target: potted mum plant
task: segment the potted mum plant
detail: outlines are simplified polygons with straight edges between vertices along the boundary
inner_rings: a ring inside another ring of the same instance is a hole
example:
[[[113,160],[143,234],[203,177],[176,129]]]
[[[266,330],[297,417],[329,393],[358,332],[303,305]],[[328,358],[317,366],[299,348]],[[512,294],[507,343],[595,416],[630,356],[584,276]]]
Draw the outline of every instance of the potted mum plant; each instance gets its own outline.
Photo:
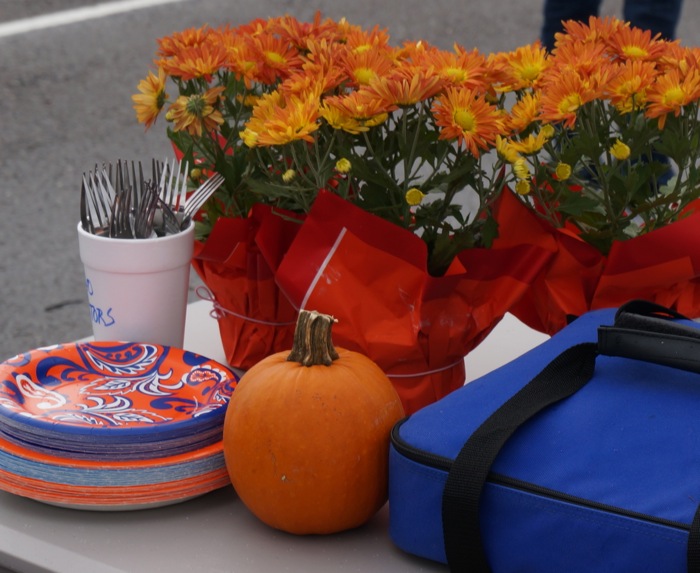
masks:
[[[523,81],[524,69],[507,59],[497,60],[459,46],[447,52],[421,41],[392,46],[385,30],[367,29],[319,17],[307,24],[288,16],[255,21],[236,28],[187,30],[159,40],[155,71],[142,83],[134,100],[140,120],[149,127],[164,109],[170,138],[182,157],[195,167],[193,178],[215,170],[227,177],[223,188],[208,202],[199,222],[200,251],[194,265],[213,292],[221,312],[243,324],[235,338],[251,340],[251,331],[263,332],[256,338],[288,347],[288,338],[269,336],[299,308],[314,308],[339,318],[335,333],[338,345],[366,353],[394,380],[408,412],[436,399],[464,383],[463,356],[483,338],[524,291],[533,273],[550,255],[539,246],[499,245],[493,207],[503,187],[512,177],[497,149],[520,129],[507,107],[507,84]],[[262,345],[258,354],[228,357],[234,366],[249,366],[274,348]],[[165,94],[168,79],[176,84],[178,96],[172,100]],[[243,289],[223,281],[242,276]],[[236,340],[223,340],[227,348],[240,346]],[[272,281],[261,287],[261,274]]]
[[[528,324],[551,334],[564,326],[569,318],[592,309],[619,305],[631,298],[647,298],[694,317],[700,313],[696,288],[700,258],[700,216],[697,212],[700,189],[700,143],[698,49],[666,41],[614,18],[591,18],[588,23],[568,22],[533,83],[519,94],[529,125],[503,144],[516,180],[513,194],[503,194],[500,220],[508,241],[529,241],[550,249],[556,255],[513,311]],[[520,222],[516,237],[506,222],[506,217],[517,217]]]

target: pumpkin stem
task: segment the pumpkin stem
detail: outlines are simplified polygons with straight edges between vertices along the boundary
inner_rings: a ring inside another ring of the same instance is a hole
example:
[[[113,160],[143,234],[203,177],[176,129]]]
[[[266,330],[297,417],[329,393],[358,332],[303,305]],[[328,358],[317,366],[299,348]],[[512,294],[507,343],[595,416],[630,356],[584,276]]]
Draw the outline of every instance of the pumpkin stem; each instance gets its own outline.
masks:
[[[322,365],[330,366],[339,356],[334,347],[332,341],[331,332],[333,323],[337,322],[334,317],[314,311],[301,310],[296,324],[293,345],[287,361],[294,361],[306,366]]]

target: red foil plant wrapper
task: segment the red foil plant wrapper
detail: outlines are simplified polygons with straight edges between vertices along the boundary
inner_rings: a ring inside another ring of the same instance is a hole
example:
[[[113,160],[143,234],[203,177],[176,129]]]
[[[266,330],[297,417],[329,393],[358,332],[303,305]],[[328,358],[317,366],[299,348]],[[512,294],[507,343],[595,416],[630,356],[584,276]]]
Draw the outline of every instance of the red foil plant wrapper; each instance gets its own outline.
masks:
[[[246,370],[270,354],[291,348],[297,312],[275,282],[275,269],[299,228],[299,224],[274,212],[271,207],[255,204],[248,218],[219,218],[205,243],[197,243],[192,265],[205,284],[214,305],[213,315],[217,318],[223,347],[229,365]]]
[[[678,221],[643,235],[626,240],[614,242],[607,256],[580,238],[570,228],[556,228],[538,217],[508,191],[501,194],[495,214],[501,233],[499,240],[503,245],[524,244],[535,245],[551,253],[551,257],[522,297],[513,305],[511,312],[530,327],[549,334],[556,333],[574,318],[590,310],[618,306],[631,299],[645,299],[670,307],[687,316],[695,318],[700,316],[700,214],[698,201],[688,207],[689,214]]]
[[[511,307],[511,313],[533,329],[550,334],[555,333],[565,326],[572,317],[578,316],[589,310],[596,287],[604,266],[604,257],[596,248],[586,243],[567,229],[556,229],[541,219],[519,201],[507,188],[498,199],[494,215],[499,225],[499,241],[506,245],[528,244],[537,246],[549,252],[551,256],[520,299]]]
[[[426,270],[427,250],[420,238],[329,193],[321,192],[276,272],[277,282],[295,306],[331,314],[339,321],[334,327],[335,345],[367,354],[387,373],[399,393],[407,414],[433,402],[465,383],[464,357],[488,334],[526,289],[551,254],[535,245],[468,249],[458,255],[444,276],[432,277]]]
[[[653,301],[676,310],[689,317],[700,318],[700,201],[689,204],[687,216],[673,223],[629,240],[614,243],[606,259],[605,265],[592,300],[592,308],[617,306],[629,298],[641,298]]]

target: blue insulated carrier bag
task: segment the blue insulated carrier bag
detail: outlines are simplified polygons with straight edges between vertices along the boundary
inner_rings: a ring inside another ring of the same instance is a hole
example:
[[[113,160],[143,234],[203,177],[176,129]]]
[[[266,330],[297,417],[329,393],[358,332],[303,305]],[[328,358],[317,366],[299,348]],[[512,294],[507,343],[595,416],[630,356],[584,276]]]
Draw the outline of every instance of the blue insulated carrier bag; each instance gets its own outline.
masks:
[[[399,422],[392,431],[389,479],[390,534],[395,544],[410,553],[448,564],[452,572],[499,573],[653,573],[700,572],[700,334],[699,325],[667,309],[642,301],[634,301],[618,309],[594,311],[582,316],[540,346]]]

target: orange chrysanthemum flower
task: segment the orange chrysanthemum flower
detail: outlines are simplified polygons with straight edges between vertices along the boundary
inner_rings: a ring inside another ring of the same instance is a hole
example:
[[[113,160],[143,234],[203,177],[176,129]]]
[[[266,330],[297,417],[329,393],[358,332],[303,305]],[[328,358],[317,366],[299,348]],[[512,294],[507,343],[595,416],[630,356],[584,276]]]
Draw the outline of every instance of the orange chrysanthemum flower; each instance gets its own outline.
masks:
[[[564,22],[564,32],[555,34],[555,51],[557,51],[563,46],[571,42],[581,44],[603,44],[622,27],[627,27],[630,25],[618,19],[610,17],[602,18],[591,16],[587,23],[571,20]]]
[[[606,86],[614,71],[614,65],[605,54],[605,46],[598,44],[576,42],[568,43],[557,49],[556,53],[550,60],[550,65],[543,73],[538,85],[546,92],[550,91],[550,84],[557,85],[561,83],[563,77],[565,82],[571,84],[574,77],[576,77],[577,90],[580,92],[582,100],[589,101],[595,98],[603,98]]]
[[[163,58],[169,58],[177,55],[181,50],[192,47],[198,46],[204,43],[212,30],[206,25],[199,28],[189,28],[157,40],[158,48],[157,55]]]
[[[694,53],[700,51],[700,48],[694,48],[683,46],[677,41],[663,43],[664,49],[655,62],[660,72],[668,68],[682,68],[689,65],[695,65],[698,61]],[[686,73],[687,69],[681,73]]]
[[[254,127],[257,134],[256,145],[261,146],[283,145],[300,140],[313,142],[313,133],[318,129],[319,109],[319,100],[311,95],[306,97],[300,97],[292,96],[280,101],[281,105],[274,107],[266,107],[267,118]]]
[[[524,94],[512,107],[509,114],[506,118],[505,123],[508,130],[514,133],[518,133],[527,129],[537,119],[539,112],[539,92]]]
[[[681,76],[678,70],[670,70],[656,78],[656,82],[648,89],[648,104],[646,115],[651,118],[659,118],[659,128],[663,129],[668,114],[672,113],[676,116],[680,115],[683,107],[697,100],[700,96],[700,72],[694,69],[685,76]]]
[[[260,65],[258,70],[259,76],[259,81],[268,84],[272,84],[279,79],[288,77],[292,72],[301,68],[303,61],[297,49],[293,46],[280,38],[267,34],[262,34],[251,38],[251,44],[253,49],[257,56]]]
[[[282,41],[289,44],[299,51],[305,50],[308,42],[321,39],[334,40],[338,40],[338,25],[330,19],[322,21],[320,12],[316,12],[312,22],[302,22],[291,16],[287,15],[271,19],[268,25],[267,32],[272,35],[280,37]]]
[[[541,76],[548,66],[547,53],[545,49],[541,47],[540,42],[520,47],[513,51],[501,54],[503,75],[502,85],[498,86],[498,91],[511,91],[520,90],[533,87]]]
[[[336,68],[340,68],[339,61],[347,50],[346,46],[338,42],[328,40],[324,38],[318,39],[309,39],[304,50],[302,69],[308,66],[321,67],[327,69]]]
[[[208,39],[208,43],[217,45],[223,49],[226,53],[225,60],[223,67],[228,70],[232,71],[238,78],[244,80],[249,89],[258,76],[258,57],[251,45],[249,38],[240,34],[235,30],[227,26],[212,31]]]
[[[334,97],[325,99],[320,109],[320,115],[332,128],[342,130],[352,134],[357,134],[368,131],[369,127],[364,125],[362,121],[348,114],[347,107],[339,104],[342,98],[338,97]]]
[[[459,145],[465,145],[475,157],[479,157],[480,153],[494,147],[498,135],[502,135],[504,130],[503,121],[497,108],[487,103],[483,97],[473,90],[468,89],[448,88],[445,93],[437,97],[432,107],[432,111],[436,119],[436,123],[441,129],[439,137],[446,140],[456,139]]]
[[[340,74],[334,69],[326,69],[321,66],[310,66],[306,65],[302,71],[295,72],[286,79],[280,84],[279,89],[285,96],[302,94],[312,91],[318,94],[318,98],[323,94],[331,91],[338,86],[341,80]]]
[[[613,57],[617,57],[623,60],[639,60],[650,61],[658,59],[665,52],[665,42],[659,39],[659,34],[653,37],[651,31],[629,26],[620,26],[608,39],[607,43]]]
[[[220,125],[224,123],[223,117],[216,105],[222,92],[224,91],[224,87],[216,87],[208,90],[203,94],[196,94],[189,96],[180,96],[170,107],[166,117],[175,124],[173,130],[178,131],[186,130],[192,136],[201,137],[203,132],[209,132],[214,130]]]
[[[569,70],[573,70],[585,79],[601,73],[601,66],[608,66],[612,65],[609,59],[605,54],[605,44],[599,43],[569,42],[557,49],[556,54],[549,59],[550,64],[547,70],[542,74],[542,82],[546,81],[549,75],[557,75]]]
[[[391,55],[391,50],[380,50],[356,51],[348,50],[344,52],[341,59],[343,68],[352,85],[358,87],[362,85],[368,85],[374,80],[379,77],[386,76],[394,68],[394,61]]]
[[[396,106],[388,103],[384,98],[377,97],[375,93],[365,88],[355,91],[343,96],[332,96],[324,100],[330,107],[337,108],[341,114],[354,119],[364,126],[371,125],[376,125],[380,123],[385,119],[387,114],[395,110]]]
[[[282,95],[280,91],[273,92],[264,94],[258,98],[252,110],[250,119],[246,122],[244,130],[238,133],[242,140],[248,147],[256,147],[260,132],[265,130],[265,122],[271,119],[278,108],[282,106]]]
[[[405,106],[414,105],[435,95],[441,90],[441,79],[433,69],[426,69],[404,65],[394,70],[389,76],[376,78],[367,88],[367,92],[373,96],[385,101],[388,105]]]
[[[453,52],[433,48],[427,50],[417,58],[416,64],[427,69],[432,67],[439,76],[445,86],[451,86],[485,90],[484,78],[485,70],[485,57],[475,49],[469,52],[456,45]]]
[[[656,66],[650,62],[635,60],[629,60],[615,68],[615,73],[606,86],[606,95],[614,106],[622,113],[627,113],[644,108],[647,98],[647,90],[654,80],[657,74]]]
[[[556,76],[548,78],[547,84],[543,87],[540,97],[541,110],[540,119],[549,122],[563,122],[566,128],[573,128],[575,124],[578,110],[581,106],[595,98],[596,93],[580,75],[571,70],[566,70]]]
[[[226,49],[222,44],[211,42],[205,42],[200,45],[184,48],[174,56],[159,61],[159,65],[163,68],[168,75],[180,78],[185,81],[210,76],[227,65],[228,54]]]
[[[146,129],[152,126],[155,122],[168,97],[165,91],[165,85],[167,77],[163,70],[159,67],[157,75],[150,71],[147,77],[139,82],[137,88],[140,93],[132,96],[133,106],[136,112],[138,121],[145,124]]]
[[[396,49],[395,54],[397,61],[411,61],[415,62],[420,61],[420,58],[424,57],[426,52],[434,49],[428,42],[421,40],[417,41],[405,41],[402,46]]]
[[[244,24],[242,24],[234,28],[234,33],[243,37],[250,38],[264,34],[269,33],[269,29],[272,24],[272,19],[256,18]]]
[[[685,49],[685,57],[678,60],[675,66],[680,70],[681,74],[686,75],[692,73],[692,71],[700,69],[700,47],[690,47]],[[670,67],[674,67],[672,63]],[[671,44],[668,44],[669,47]]]
[[[346,45],[351,52],[358,54],[376,50],[381,51],[386,50],[390,50],[389,42],[390,38],[387,30],[383,29],[378,26],[374,26],[371,30],[365,30],[359,27],[354,27],[349,30],[344,40]]]

